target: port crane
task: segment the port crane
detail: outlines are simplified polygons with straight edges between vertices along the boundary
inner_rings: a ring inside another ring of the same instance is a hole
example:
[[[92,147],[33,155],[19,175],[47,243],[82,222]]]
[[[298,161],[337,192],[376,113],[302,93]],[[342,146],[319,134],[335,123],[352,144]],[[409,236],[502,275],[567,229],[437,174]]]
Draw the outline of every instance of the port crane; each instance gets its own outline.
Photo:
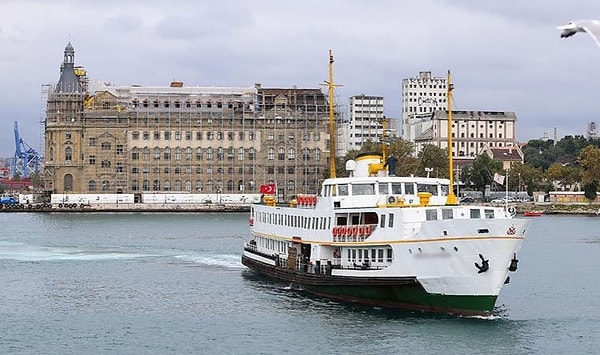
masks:
[[[15,151],[12,164],[11,175],[14,178],[18,176],[22,178],[27,178],[32,175],[30,174],[39,173],[40,165],[42,161],[43,157],[38,154],[38,152],[29,145],[21,138],[19,133],[18,122],[14,122]]]

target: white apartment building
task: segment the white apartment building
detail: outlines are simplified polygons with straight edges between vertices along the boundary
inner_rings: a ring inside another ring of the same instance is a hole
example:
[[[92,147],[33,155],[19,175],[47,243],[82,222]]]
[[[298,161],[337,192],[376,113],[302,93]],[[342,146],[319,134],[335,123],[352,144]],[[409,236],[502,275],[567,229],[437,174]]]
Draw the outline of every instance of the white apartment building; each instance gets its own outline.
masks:
[[[420,136],[423,132],[419,130],[422,126],[421,123],[428,115],[437,110],[448,110],[447,95],[447,77],[433,77],[430,71],[421,71],[417,77],[403,79],[402,84],[402,138],[408,141],[415,141],[416,137]]]
[[[349,98],[349,121],[346,126],[347,130],[346,135],[347,139],[345,143],[346,150],[354,149],[359,150],[365,141],[370,140],[377,143],[383,131],[384,107],[384,98],[379,96],[355,95]]]
[[[516,116],[514,112],[494,111],[452,111],[453,156],[458,158],[473,159],[487,147],[510,147],[515,146],[515,130]],[[445,109],[430,113],[418,115],[419,119],[412,128],[421,133],[414,140],[417,152],[421,151],[425,144],[431,144],[443,149],[448,148],[448,113]]]

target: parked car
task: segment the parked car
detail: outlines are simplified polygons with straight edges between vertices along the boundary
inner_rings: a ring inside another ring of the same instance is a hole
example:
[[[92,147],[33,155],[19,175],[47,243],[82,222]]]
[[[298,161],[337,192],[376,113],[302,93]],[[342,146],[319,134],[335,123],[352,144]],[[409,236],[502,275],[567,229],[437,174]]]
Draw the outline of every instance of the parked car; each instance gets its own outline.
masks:
[[[475,199],[471,197],[467,196],[460,198],[459,202],[462,203],[471,203],[475,202]]]
[[[513,203],[518,202],[513,198],[510,197],[508,198],[505,197],[500,199],[497,198],[490,201],[492,203],[502,204],[509,203]]]

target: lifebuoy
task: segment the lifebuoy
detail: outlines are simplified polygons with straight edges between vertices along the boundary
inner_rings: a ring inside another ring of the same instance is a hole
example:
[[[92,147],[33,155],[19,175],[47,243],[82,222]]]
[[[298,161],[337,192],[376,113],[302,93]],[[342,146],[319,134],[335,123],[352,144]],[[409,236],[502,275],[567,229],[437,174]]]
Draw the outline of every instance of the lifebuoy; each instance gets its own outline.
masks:
[[[312,204],[315,205],[316,205],[317,200],[317,196],[315,195],[313,196],[312,197]]]
[[[365,235],[365,227],[364,225],[360,225],[358,231],[358,235],[361,236],[361,237]]]
[[[352,226],[351,229],[351,236],[355,237],[356,235],[357,237],[358,231],[358,226]]]
[[[332,235],[335,237],[337,237],[339,232],[339,228],[340,227],[336,226],[334,227],[333,227],[332,231]]]
[[[335,248],[337,249],[334,249],[333,253],[333,257],[336,258],[340,258],[341,256],[341,250],[340,252],[339,248]]]
[[[372,226],[370,225],[366,225],[365,228],[364,235],[367,237],[371,235],[372,231]]]
[[[346,236],[347,230],[348,229],[344,226],[339,226],[338,233],[339,236]]]

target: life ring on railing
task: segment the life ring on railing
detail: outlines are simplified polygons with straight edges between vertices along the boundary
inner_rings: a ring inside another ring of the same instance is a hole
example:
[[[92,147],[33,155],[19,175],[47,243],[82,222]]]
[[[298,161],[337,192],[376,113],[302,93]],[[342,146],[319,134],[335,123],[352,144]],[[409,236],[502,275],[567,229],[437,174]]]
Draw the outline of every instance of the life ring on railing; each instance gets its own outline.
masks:
[[[312,195],[314,196],[311,196],[311,203],[312,205],[316,205],[317,200],[317,196],[316,195]]]
[[[338,229],[338,236],[344,237],[346,234],[346,227],[344,226],[339,226]]]
[[[351,227],[351,236],[355,237],[356,235],[357,237],[358,231],[358,226],[355,225]]]
[[[335,237],[337,237],[339,233],[339,226],[334,226],[336,227],[333,227],[332,231],[332,235]]]
[[[372,231],[372,226],[370,225],[365,225],[364,233],[365,237],[369,237],[371,235]]]
[[[507,211],[510,215],[514,217],[516,214],[516,208],[513,206],[509,206],[507,209]]]
[[[336,258],[340,258],[341,256],[341,252],[339,248],[335,248],[337,249],[334,249],[333,253],[333,257]]]
[[[358,229],[358,235],[362,237],[363,236],[365,235],[365,227],[364,225],[360,225]]]

